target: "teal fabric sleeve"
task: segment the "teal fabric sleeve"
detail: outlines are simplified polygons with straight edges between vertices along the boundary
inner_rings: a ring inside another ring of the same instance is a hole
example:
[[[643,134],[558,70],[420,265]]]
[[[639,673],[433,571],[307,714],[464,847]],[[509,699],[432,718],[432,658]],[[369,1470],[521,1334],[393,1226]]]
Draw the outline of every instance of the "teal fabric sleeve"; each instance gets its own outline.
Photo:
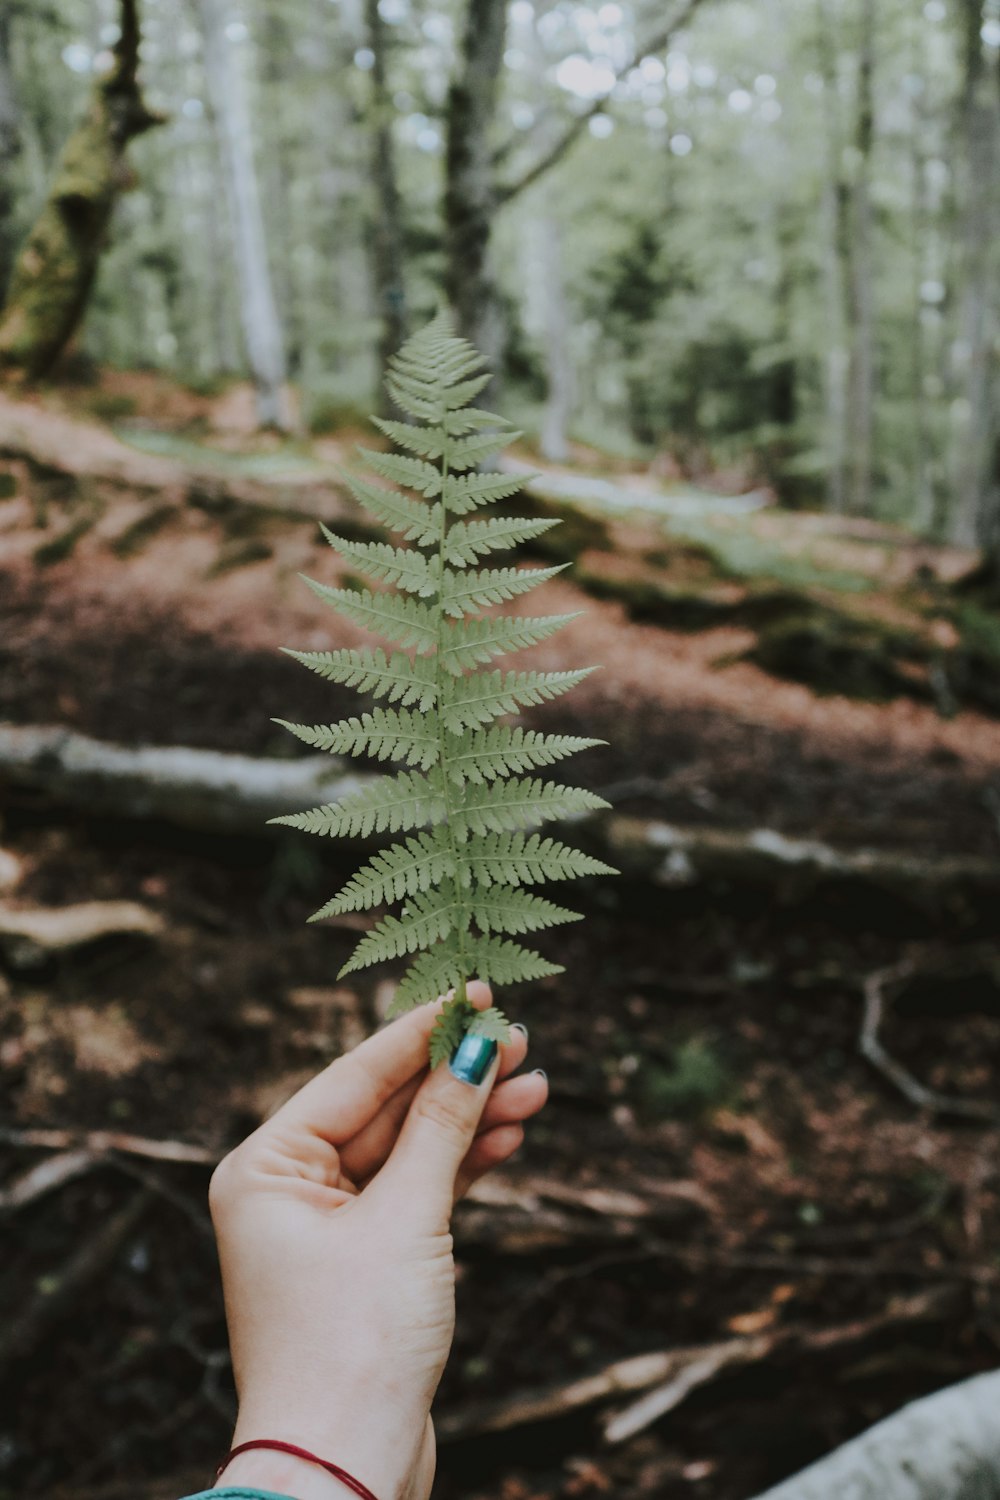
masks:
[[[195,1495],[184,1497],[184,1500],[291,1500],[291,1497],[264,1490],[241,1487],[221,1487],[199,1492]]]

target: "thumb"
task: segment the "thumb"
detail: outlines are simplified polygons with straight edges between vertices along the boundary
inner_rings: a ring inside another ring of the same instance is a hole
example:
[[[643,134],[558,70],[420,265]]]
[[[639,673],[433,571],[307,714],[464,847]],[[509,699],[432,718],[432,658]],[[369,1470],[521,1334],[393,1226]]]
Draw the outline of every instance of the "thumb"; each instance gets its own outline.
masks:
[[[447,1066],[439,1066],[429,1074],[414,1097],[392,1153],[378,1175],[386,1194],[406,1213],[417,1216],[431,1232],[447,1230],[455,1195],[457,1173],[472,1143],[497,1073],[497,1042],[467,1034]]]

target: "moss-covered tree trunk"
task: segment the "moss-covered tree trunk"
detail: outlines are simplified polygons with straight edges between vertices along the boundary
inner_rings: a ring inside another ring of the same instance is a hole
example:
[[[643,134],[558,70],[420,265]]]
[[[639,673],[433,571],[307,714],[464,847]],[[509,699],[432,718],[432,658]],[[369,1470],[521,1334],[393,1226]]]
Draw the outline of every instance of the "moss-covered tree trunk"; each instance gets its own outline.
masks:
[[[47,374],[79,326],[92,288],[116,199],[132,182],[125,154],[131,140],[159,122],[160,118],[146,107],[138,83],[139,26],[136,0],[121,0],[121,35],[115,49],[112,69],[97,85],[84,118],[66,143],[46,203],[16,261],[5,306],[0,319],[0,365],[32,379]]]

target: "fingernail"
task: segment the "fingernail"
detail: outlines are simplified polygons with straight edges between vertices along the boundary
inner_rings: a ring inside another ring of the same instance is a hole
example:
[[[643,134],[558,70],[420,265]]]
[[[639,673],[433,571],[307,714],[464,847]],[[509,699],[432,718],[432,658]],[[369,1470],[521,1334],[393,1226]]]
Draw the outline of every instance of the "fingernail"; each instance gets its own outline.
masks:
[[[473,1086],[478,1086],[484,1079],[497,1052],[497,1043],[491,1039],[472,1034],[467,1034],[454,1052],[449,1063],[450,1070],[456,1078]]]
[[[520,1022],[516,1022],[511,1024],[511,1030],[521,1032],[527,1041],[529,1035],[528,1027]]]
[[[548,1083],[548,1076],[546,1070],[539,1068],[533,1069],[533,1074],[539,1076]]]

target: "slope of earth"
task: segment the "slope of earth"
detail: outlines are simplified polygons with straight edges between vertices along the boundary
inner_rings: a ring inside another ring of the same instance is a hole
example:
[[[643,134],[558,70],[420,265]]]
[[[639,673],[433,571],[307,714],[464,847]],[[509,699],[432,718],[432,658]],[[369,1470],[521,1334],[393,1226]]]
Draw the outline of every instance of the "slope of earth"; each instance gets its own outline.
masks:
[[[923,911],[849,887],[834,901],[793,885],[777,894],[734,882],[663,890],[602,881],[578,892],[585,919],[558,941],[566,975],[504,1000],[532,1026],[532,1064],[548,1068],[554,1096],[519,1161],[460,1216],[459,1341],[441,1393],[441,1498],[500,1500],[600,1496],[743,1500],[912,1397],[997,1363],[998,1124],[988,1116],[1000,1073],[1000,961],[991,924],[960,910]],[[0,1206],[11,1246],[0,1295],[0,1372],[19,1397],[0,1411],[0,1496],[150,1500],[202,1487],[228,1440],[233,1406],[215,1261],[204,1206],[209,1163],[309,1075],[378,1022],[391,995],[391,972],[336,984],[354,928],[304,926],[349,866],[307,842],[222,838],[53,811],[9,794],[0,835],[0,910],[61,912],[74,903],[138,903],[146,918],[58,948],[0,937]],[[357,700],[318,683],[277,652],[280,644],[322,649],[356,639],[297,579],[300,571],[334,582],[338,562],[317,536],[316,513],[353,520],[320,452],[305,454],[308,492],[284,463],[261,465],[234,417],[221,480],[178,399],[183,445],[124,449],[161,468],[140,493],[126,469],[107,479],[108,447],[82,486],[72,481],[73,455],[7,456],[0,508],[0,718],[20,724],[64,723],[106,740],[293,754],[271,717],[332,718]],[[768,829],[845,845],[997,856],[1000,731],[992,718],[899,695],[881,703],[819,695],[746,659],[757,626],[738,613],[761,583],[719,568],[704,540],[668,534],[633,513],[576,519],[581,567],[547,587],[537,608],[587,611],[530,662],[551,667],[601,660],[605,669],[536,720],[608,739],[574,768],[618,803],[684,823]],[[664,1350],[714,1349],[740,1347],[671,1411],[612,1445],[602,1424],[625,1397],[576,1406],[567,1391],[623,1360]],[[885,970],[888,1046],[920,1082],[983,1113],[918,1112],[857,1054],[863,986]],[[709,598],[708,628],[638,622],[633,598],[581,586],[579,574]],[[864,594],[871,612],[913,618],[911,567]],[[32,1196],[18,1182],[55,1161],[66,1174]],[[65,1160],[93,1130],[117,1132],[84,1162]],[[810,563],[828,573],[857,571],[849,547]],[[160,1157],[136,1154],[134,1138],[161,1143]]]

